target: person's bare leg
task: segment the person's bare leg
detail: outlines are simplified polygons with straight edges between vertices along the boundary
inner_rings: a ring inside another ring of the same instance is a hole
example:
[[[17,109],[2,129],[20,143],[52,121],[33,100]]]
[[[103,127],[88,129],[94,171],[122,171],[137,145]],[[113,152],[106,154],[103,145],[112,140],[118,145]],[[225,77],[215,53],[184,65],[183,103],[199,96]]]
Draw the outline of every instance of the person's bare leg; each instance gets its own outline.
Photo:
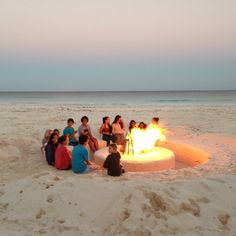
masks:
[[[89,146],[92,152],[94,153],[96,150],[93,142],[91,141],[89,141]]]
[[[94,141],[94,145],[97,151],[99,149],[98,140],[96,138]]]

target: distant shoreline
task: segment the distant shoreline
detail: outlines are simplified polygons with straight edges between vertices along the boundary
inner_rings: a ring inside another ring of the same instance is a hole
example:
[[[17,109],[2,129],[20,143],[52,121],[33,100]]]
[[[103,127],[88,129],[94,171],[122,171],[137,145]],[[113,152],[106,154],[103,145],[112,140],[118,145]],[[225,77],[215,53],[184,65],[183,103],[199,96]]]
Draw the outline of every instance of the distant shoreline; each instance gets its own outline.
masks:
[[[116,90],[117,91],[108,91],[110,90],[104,91],[102,91],[98,90],[100,91],[0,91],[0,93],[150,93],[148,92],[153,93],[194,93],[194,92],[198,93],[217,92],[236,92],[236,90],[149,90],[145,91],[141,90],[133,91],[128,91],[130,90],[124,91],[125,90],[120,91]]]

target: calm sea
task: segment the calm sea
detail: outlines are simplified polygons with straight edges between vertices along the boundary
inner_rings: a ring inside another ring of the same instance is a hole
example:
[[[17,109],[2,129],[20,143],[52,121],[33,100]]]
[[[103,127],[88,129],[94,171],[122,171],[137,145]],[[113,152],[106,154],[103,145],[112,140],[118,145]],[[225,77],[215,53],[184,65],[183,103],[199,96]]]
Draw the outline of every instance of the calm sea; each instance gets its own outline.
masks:
[[[161,92],[156,92],[0,92],[0,104],[75,104],[102,105],[148,105],[158,105],[160,106],[177,105],[236,105],[236,91],[180,91],[176,92],[171,91]]]

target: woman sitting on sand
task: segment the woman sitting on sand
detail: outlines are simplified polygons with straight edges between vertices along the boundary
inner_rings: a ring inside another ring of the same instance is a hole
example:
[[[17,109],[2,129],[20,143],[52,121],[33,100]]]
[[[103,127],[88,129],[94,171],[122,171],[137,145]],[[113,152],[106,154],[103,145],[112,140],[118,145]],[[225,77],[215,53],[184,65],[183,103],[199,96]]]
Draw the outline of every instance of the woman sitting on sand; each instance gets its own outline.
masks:
[[[79,126],[78,130],[79,134],[79,136],[83,135],[87,135],[89,139],[89,146],[92,152],[94,152],[98,150],[98,142],[96,138],[94,137],[93,137],[90,126],[88,124],[89,120],[87,116],[83,116],[81,119],[81,123],[83,123]]]
[[[60,144],[57,148],[55,154],[55,167],[60,170],[67,170],[71,168],[71,151],[69,149],[69,137],[64,135],[58,139],[59,144]]]
[[[53,165],[54,167],[55,161],[55,154],[58,144],[58,137],[56,133],[52,133],[49,139],[49,141],[46,146],[45,149],[45,153],[46,159],[49,165]]]
[[[103,117],[103,123],[99,130],[99,133],[102,134],[102,139],[107,142],[107,146],[109,146],[110,142],[113,141],[112,131],[112,127],[110,123],[110,119],[107,115],[106,117]]]
[[[121,116],[119,115],[117,115],[114,120],[112,124],[112,131],[114,138],[116,144],[118,145],[122,145],[122,149],[121,152],[125,151],[126,141],[125,136],[125,132],[124,123]]]

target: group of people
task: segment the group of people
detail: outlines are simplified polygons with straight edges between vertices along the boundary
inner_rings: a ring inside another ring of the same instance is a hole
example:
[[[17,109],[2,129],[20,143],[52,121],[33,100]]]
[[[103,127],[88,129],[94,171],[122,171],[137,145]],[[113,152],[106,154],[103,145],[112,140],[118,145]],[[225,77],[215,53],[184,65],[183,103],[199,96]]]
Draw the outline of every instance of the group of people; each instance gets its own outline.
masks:
[[[63,131],[63,135],[60,135],[60,131],[57,129],[51,130],[47,130],[43,139],[41,150],[46,159],[48,164],[51,165],[60,170],[65,170],[72,169],[73,172],[78,173],[84,173],[92,169],[99,169],[99,166],[89,160],[89,156],[87,147],[89,146],[92,152],[98,151],[98,140],[93,135],[90,127],[88,123],[90,121],[86,115],[81,118],[81,124],[76,131],[73,126],[75,122],[71,117],[67,121],[67,125]],[[120,151],[124,153],[126,144],[126,131],[122,117],[118,114],[111,125],[109,116],[103,117],[103,122],[99,130],[103,140],[107,142],[107,146],[109,146],[109,154],[104,163],[103,167],[107,169],[108,175],[115,176],[120,176],[124,171],[120,162],[121,157],[117,145],[121,145]],[[139,125],[132,119],[129,124],[129,128],[128,132],[132,132],[135,127],[139,127],[141,129],[146,129],[147,125],[143,122],[140,122]],[[158,116],[152,119],[151,125],[157,125],[159,120]],[[69,147],[70,146],[74,147],[72,151]]]

